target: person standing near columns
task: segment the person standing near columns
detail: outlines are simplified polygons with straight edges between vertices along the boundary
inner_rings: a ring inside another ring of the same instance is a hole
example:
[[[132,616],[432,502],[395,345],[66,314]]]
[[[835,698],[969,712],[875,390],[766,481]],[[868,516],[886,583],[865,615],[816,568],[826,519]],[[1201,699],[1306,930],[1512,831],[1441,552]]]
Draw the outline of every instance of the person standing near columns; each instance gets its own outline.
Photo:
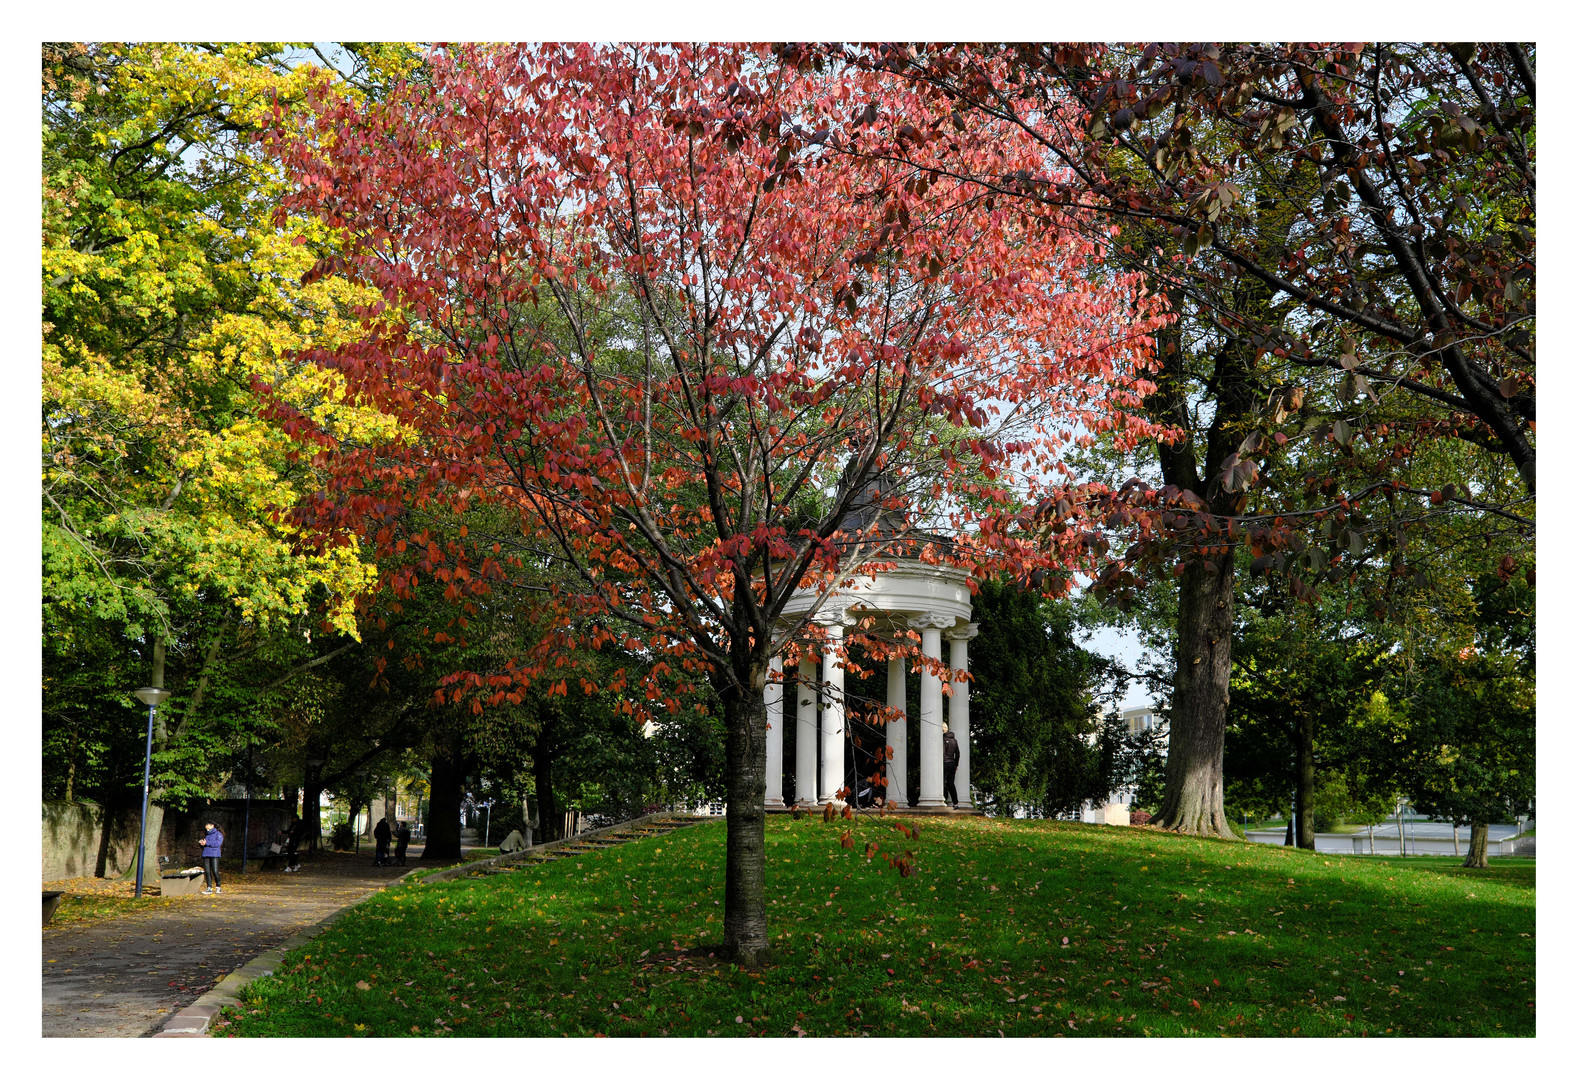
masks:
[[[955,780],[960,758],[960,749],[958,740],[946,722],[942,725],[943,731],[943,748],[944,798],[954,809],[958,808],[959,800]]]

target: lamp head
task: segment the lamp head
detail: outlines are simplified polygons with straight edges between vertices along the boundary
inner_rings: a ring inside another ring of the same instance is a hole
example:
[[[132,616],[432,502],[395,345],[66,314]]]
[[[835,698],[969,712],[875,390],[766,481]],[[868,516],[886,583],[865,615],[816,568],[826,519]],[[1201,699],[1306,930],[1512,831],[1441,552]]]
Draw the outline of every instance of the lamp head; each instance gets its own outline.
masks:
[[[146,705],[151,707],[160,704],[170,696],[170,692],[163,689],[147,687],[134,691],[134,695]]]

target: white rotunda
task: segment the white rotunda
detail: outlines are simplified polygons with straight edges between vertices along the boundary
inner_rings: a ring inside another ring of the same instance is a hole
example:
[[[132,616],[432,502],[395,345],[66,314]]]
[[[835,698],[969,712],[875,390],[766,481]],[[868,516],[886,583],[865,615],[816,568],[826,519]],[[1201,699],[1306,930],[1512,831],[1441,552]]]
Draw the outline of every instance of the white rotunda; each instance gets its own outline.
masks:
[[[886,704],[904,717],[884,725],[888,751],[886,801],[888,808],[944,812],[944,719],[959,743],[960,757],[955,777],[959,812],[974,812],[970,783],[969,683],[960,677],[969,670],[968,645],[978,626],[971,622],[972,598],[966,570],[899,555],[885,561],[890,568],[859,578],[823,599],[814,589],[797,592],[786,605],[781,620],[786,627],[800,624],[809,611],[827,634],[820,665],[806,653],[795,678],[784,678],[782,659],[775,656],[765,695],[767,719],[765,805],[769,810],[831,802],[846,782],[846,721],[843,641],[846,629],[871,620],[866,636],[896,637],[910,630],[919,632],[921,654],[940,662],[944,637],[950,642],[949,667],[955,673],[944,716],[942,680],[921,665],[918,712],[912,711],[906,693],[906,658],[889,658]],[[794,793],[785,793],[785,691],[789,689],[795,721]],[[919,792],[907,791],[909,718],[919,720]]]

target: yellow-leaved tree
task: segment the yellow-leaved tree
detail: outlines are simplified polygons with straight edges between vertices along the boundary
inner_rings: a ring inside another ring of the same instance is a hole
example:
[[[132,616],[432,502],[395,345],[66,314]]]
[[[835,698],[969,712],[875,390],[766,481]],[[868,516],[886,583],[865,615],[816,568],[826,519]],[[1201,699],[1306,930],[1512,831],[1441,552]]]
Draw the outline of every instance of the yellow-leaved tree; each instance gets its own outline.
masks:
[[[267,395],[276,395],[348,438],[395,435],[387,418],[349,402],[336,374],[292,359],[311,349],[331,348],[358,329],[350,312],[364,297],[339,275],[310,273],[337,241],[313,220],[272,221],[282,181],[250,134],[329,77],[328,92],[360,96],[417,64],[417,53],[403,46],[341,46],[329,56],[307,45],[67,43],[43,46],[42,461],[45,772],[64,770],[66,795],[94,769],[112,786],[129,773],[116,748],[134,730],[133,687],[171,684],[156,736],[156,792],[172,800],[212,788],[211,761],[257,711],[233,694],[224,731],[204,722],[204,704],[237,669],[266,658],[275,673],[299,664],[326,634],[357,638],[356,603],[376,578],[374,562],[353,544],[319,550],[301,543],[287,513],[319,480],[288,435],[268,419]]]

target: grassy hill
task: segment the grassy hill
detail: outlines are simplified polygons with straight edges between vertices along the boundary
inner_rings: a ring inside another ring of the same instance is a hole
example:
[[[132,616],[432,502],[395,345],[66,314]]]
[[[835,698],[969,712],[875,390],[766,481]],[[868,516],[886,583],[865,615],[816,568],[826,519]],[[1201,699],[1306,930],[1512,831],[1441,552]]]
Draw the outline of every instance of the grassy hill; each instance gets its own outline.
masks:
[[[1465,871],[1453,859],[1331,856],[1251,844],[1189,839],[1146,829],[981,819],[923,821],[914,840],[900,835],[891,820],[829,824],[778,817],[768,822],[769,908],[776,963],[754,974],[720,962],[724,825],[708,824],[581,858],[530,866],[512,874],[395,887],[357,907],[248,991],[247,1002],[215,1033],[240,1036],[861,1035],[1286,1035],[1453,1036],[1534,1034],[1534,867],[1532,861],[1496,859],[1489,871]],[[903,879],[881,857],[913,852],[916,873]]]

